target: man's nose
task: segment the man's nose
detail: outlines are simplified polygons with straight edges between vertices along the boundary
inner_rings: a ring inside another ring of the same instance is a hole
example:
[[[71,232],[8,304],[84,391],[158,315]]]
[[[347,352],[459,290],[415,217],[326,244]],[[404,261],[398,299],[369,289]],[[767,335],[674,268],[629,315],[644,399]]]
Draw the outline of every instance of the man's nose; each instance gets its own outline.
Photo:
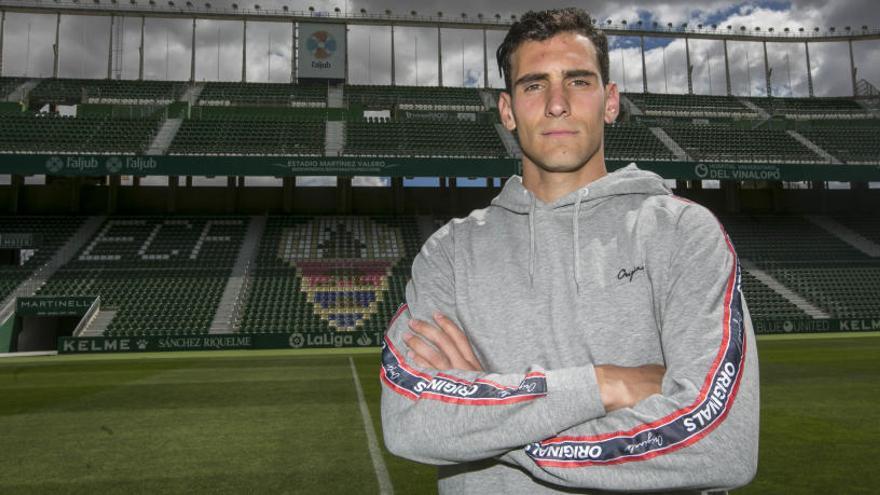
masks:
[[[549,87],[547,94],[547,99],[545,111],[545,116],[556,118],[565,117],[570,114],[570,107],[567,95],[562,85],[556,85],[554,84]]]

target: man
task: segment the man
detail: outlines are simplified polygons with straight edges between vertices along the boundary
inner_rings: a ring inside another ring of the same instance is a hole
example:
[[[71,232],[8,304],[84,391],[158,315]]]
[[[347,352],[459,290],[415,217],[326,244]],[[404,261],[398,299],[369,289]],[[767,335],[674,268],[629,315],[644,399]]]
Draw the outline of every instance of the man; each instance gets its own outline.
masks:
[[[604,162],[603,125],[614,121],[619,111],[619,91],[609,78],[607,40],[582,10],[566,9],[527,14],[514,24],[497,53],[507,87],[498,100],[501,121],[518,136],[524,154],[522,177],[512,177],[488,207],[446,224],[426,242],[413,264],[406,302],[393,318],[382,347],[382,419],[386,445],[394,454],[438,466],[441,493],[568,493],[593,490],[649,491],[726,489],[748,483],[756,472],[758,436],[758,370],[753,334],[741,293],[738,258],[720,224],[705,208],[673,196],[658,176],[631,165],[609,175]]]

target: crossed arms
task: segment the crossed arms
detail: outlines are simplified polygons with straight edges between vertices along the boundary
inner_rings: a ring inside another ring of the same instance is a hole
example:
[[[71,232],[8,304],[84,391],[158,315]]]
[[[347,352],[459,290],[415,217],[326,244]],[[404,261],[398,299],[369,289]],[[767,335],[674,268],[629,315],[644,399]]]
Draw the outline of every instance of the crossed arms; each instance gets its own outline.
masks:
[[[413,264],[413,278],[407,286],[407,304],[394,316],[382,346],[382,417],[386,446],[396,455],[431,464],[452,464],[492,458],[519,466],[537,478],[557,485],[612,490],[645,490],[695,488],[725,488],[743,485],[753,478],[757,464],[758,412],[757,359],[746,308],[739,293],[739,271],[735,253],[714,218],[698,209],[699,218],[679,223],[688,227],[672,233],[683,240],[670,258],[670,274],[665,292],[660,335],[664,364],[633,368],[588,364],[571,368],[545,369],[536,364],[518,373],[499,373],[483,370],[458,322],[434,314],[456,316],[450,254],[455,249],[450,237],[429,240]],[[694,260],[700,260],[701,270],[691,270]]]
[[[456,323],[441,313],[434,311],[433,318],[435,324],[417,319],[410,319],[408,324],[413,333],[405,333],[403,339],[411,352],[407,355],[416,365],[423,368],[441,370],[465,370],[477,372],[484,371],[471,346],[467,337]],[[594,369],[603,406],[606,412],[633,406],[651,395],[661,393],[661,382],[666,369],[660,365],[647,365],[636,367],[624,367],[612,365],[596,365]]]

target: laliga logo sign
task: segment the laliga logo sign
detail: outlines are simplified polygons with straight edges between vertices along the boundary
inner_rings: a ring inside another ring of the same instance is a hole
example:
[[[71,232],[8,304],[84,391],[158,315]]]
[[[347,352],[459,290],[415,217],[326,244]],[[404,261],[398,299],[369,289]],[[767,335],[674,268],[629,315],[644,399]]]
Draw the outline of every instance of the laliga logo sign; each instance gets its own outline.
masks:
[[[697,176],[701,178],[705,178],[707,176],[708,172],[708,167],[704,164],[700,163],[695,166],[694,171]]]
[[[300,333],[292,333],[289,338],[289,343],[290,347],[295,348],[300,348],[304,345],[305,341],[304,336]]]

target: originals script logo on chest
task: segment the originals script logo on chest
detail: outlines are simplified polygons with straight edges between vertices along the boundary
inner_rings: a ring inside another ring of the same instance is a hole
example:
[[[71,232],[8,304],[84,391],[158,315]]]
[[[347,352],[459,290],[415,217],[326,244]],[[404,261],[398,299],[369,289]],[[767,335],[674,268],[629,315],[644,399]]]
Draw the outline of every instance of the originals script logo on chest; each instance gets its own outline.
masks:
[[[633,279],[639,272],[643,272],[645,268],[643,264],[638,266],[635,266],[629,269],[625,268],[625,267],[620,269],[617,274],[617,280],[625,280],[630,283],[631,283]]]

